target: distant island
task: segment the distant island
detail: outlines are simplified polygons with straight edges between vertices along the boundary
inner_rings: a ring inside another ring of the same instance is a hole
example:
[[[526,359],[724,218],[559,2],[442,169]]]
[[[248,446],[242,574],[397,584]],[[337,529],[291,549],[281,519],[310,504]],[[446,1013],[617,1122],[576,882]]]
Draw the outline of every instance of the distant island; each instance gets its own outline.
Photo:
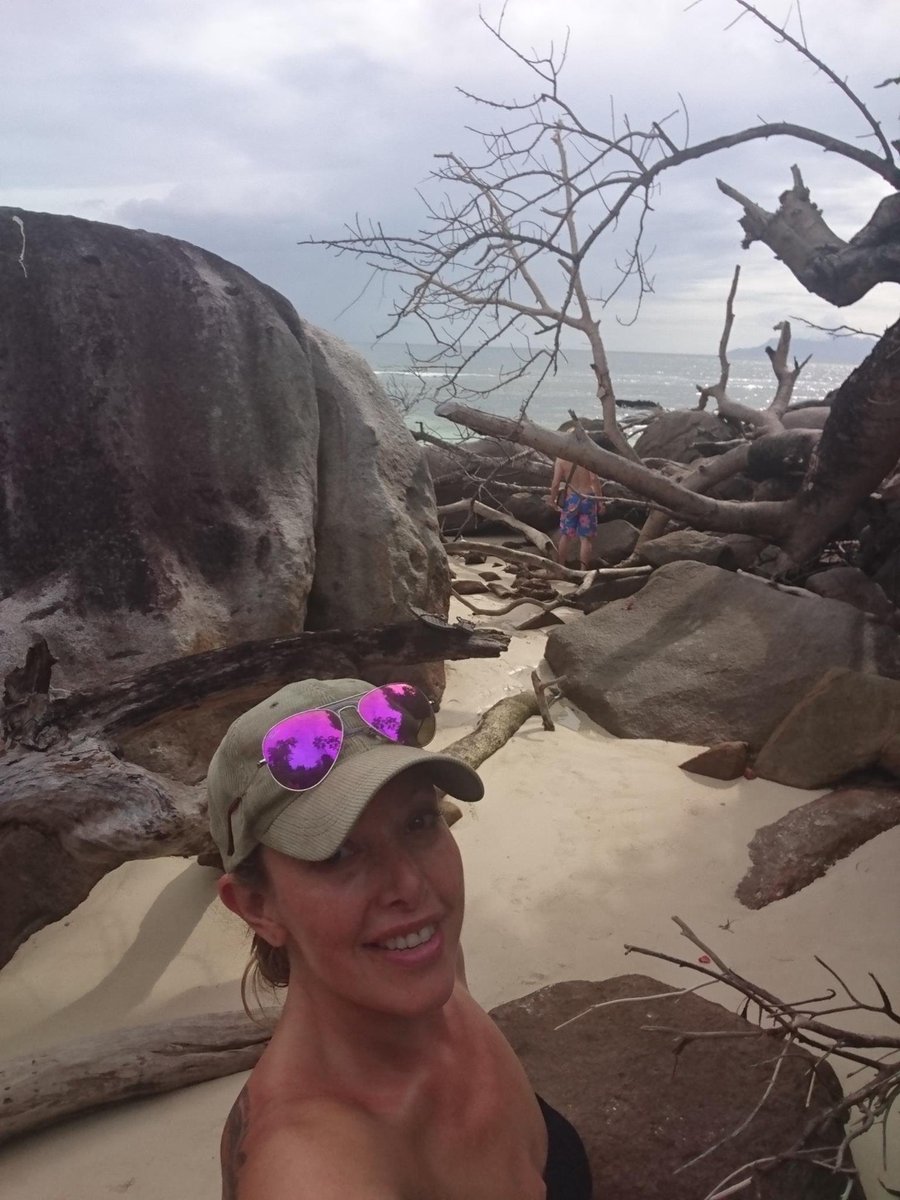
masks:
[[[813,361],[820,362],[846,363],[856,365],[864,359],[876,343],[876,339],[857,336],[810,339],[792,337],[791,348],[791,356],[802,360],[812,353]],[[765,345],[777,345],[777,339],[773,337],[768,342],[753,348],[740,348],[729,352],[732,359],[757,359],[765,353]]]

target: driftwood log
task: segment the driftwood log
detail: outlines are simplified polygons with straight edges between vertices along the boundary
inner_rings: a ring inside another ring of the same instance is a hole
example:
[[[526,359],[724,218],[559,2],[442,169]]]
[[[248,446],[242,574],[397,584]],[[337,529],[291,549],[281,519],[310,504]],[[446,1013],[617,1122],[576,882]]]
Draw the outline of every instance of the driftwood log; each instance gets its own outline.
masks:
[[[110,687],[53,699],[48,696],[52,658],[44,644],[33,646],[25,666],[7,676],[0,726],[5,745],[0,760],[0,967],[37,930],[71,912],[105,874],[129,860],[208,853],[212,848],[207,830],[205,790],[199,782],[186,783],[123,757],[121,744],[140,727],[189,717],[208,705],[225,713],[227,699],[243,708],[290,679],[312,676],[365,678],[386,666],[471,657],[496,657],[508,646],[508,635],[424,615],[409,622],[363,630],[312,632],[266,642],[254,642],[160,664]],[[230,718],[230,714],[214,732],[217,741]]]
[[[442,749],[443,753],[453,754],[475,769],[509,740],[528,718],[540,712],[536,694],[524,692],[502,699],[480,716],[475,730]],[[444,796],[440,802],[441,813],[450,827],[463,817],[463,812],[456,803]]]
[[[271,1029],[250,1020],[243,1012],[225,1012],[171,1022],[166,1022],[81,1038],[45,1052],[26,1054],[0,1063],[0,1144],[73,1115],[124,1101],[159,1094],[254,1067],[271,1036]]]
[[[521,692],[502,699],[481,715],[475,729],[446,748],[446,751],[461,759],[474,769],[503,746],[528,718],[539,715],[539,704],[534,692]]]
[[[508,637],[500,632],[444,622],[440,617],[424,614],[409,622],[347,631],[305,632],[288,637],[251,642],[168,661],[100,689],[76,693],[46,702],[39,700],[36,688],[23,697],[20,671],[33,672],[28,664],[6,680],[5,706],[0,713],[0,731],[5,739],[39,748],[41,744],[51,744],[69,732],[102,732],[108,736],[143,725],[174,710],[193,707],[215,694],[239,692],[248,687],[260,690],[303,677],[364,677],[390,665],[479,657],[497,657],[508,647]],[[47,648],[38,642],[28,657],[44,657]],[[16,679],[17,691],[10,695],[11,677]],[[23,712],[31,700],[31,712]]]
[[[519,532],[541,552],[548,555],[554,554],[555,548],[551,537],[504,511],[487,505],[474,498],[440,506],[437,511],[439,518],[454,515],[465,515],[480,516],[490,521],[503,524]]]
[[[537,554],[496,545],[484,541],[462,539],[445,543],[445,549],[448,555],[481,554],[518,565],[543,570],[548,577],[581,584],[587,575],[595,575],[601,578],[624,578],[634,575],[647,574],[646,569],[632,566],[627,567],[594,568],[587,570],[569,568]]]

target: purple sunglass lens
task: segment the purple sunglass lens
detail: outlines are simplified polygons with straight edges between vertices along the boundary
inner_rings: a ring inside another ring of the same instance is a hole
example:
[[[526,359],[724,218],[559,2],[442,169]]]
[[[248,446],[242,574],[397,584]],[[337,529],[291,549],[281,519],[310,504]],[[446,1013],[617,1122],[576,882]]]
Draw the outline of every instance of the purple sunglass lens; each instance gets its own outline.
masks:
[[[435,720],[432,707],[426,696],[411,684],[395,683],[374,689],[363,696],[357,704],[357,710],[361,718],[374,730],[385,738],[402,745],[425,745],[432,739],[435,729]]]
[[[339,716],[327,710],[313,710],[292,715],[270,729],[263,740],[262,753],[269,770],[277,782],[288,790],[297,791],[309,790],[321,783],[334,765],[339,755],[343,739],[343,727]]]

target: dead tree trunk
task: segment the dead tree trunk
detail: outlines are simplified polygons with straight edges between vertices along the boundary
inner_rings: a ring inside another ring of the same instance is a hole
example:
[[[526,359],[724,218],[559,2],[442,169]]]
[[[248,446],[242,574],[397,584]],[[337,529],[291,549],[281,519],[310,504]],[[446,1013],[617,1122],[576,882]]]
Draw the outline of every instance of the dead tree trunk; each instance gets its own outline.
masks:
[[[721,180],[717,180],[720,190],[743,207],[744,213],[739,222],[746,233],[742,243],[745,248],[757,240],[766,243],[808,291],[838,306],[847,306],[859,300],[879,282],[900,282],[900,239],[897,234],[900,217],[900,195],[890,195],[881,200],[868,224],[847,243],[832,231],[811,199],[798,167],[792,166],[792,187],[780,195],[778,210],[770,212]]]
[[[858,506],[895,469],[900,457],[900,320],[888,329],[862,364],[856,368],[838,390],[802,488],[795,501],[795,521],[777,566],[783,572],[814,559],[836,530],[845,524]]]

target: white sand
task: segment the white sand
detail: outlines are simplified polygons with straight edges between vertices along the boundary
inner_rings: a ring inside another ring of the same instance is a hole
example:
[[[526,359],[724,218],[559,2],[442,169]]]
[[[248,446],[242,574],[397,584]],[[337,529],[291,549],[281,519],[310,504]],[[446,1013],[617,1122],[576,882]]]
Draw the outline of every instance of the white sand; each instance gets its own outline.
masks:
[[[676,912],[743,973],[786,998],[808,997],[829,984],[812,957],[817,952],[866,995],[870,969],[900,1001],[900,828],[876,838],[803,892],[755,913],[741,907],[732,894],[748,863],[747,844],[755,830],[811,796],[762,781],[713,783],[677,770],[690,749],[673,743],[616,740],[567,707],[558,706],[558,731],[546,733],[535,718],[482,769],[488,796],[455,826],[466,863],[468,892],[464,946],[473,993],[487,1008],[556,980],[644,973],[684,987],[700,979],[642,956],[624,956],[626,942],[690,958],[692,949],[668,918]],[[36,1050],[83,1034],[239,1006],[238,983],[248,945],[240,928],[214,898],[214,872],[179,860],[128,864],[104,880],[73,915],[33,937],[0,974],[0,1057]],[[216,1200],[220,1193],[217,1156],[222,1121],[245,1076],[232,1076],[151,1100],[137,1102],[71,1121],[0,1150],[0,1190],[5,1200],[94,1200],[118,1195],[134,1200]],[[546,640],[542,632],[517,635],[502,659],[450,665],[437,746],[468,732],[478,714],[501,696],[526,688]],[[900,1136],[894,1136],[885,1173],[877,1139],[870,1138],[858,1155],[869,1200],[886,1195],[876,1179],[900,1186]]]

